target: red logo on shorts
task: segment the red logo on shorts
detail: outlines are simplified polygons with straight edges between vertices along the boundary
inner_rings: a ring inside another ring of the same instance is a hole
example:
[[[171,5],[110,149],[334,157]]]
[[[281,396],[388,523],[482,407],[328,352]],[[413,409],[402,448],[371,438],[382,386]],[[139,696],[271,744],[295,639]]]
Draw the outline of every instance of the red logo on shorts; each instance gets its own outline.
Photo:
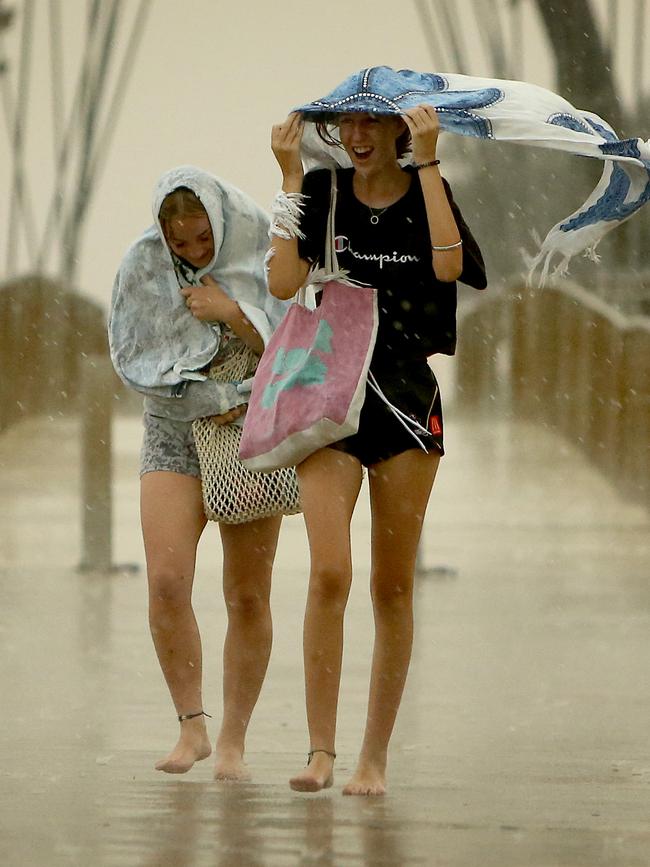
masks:
[[[429,426],[430,432],[434,435],[442,435],[442,429],[439,416],[432,415],[429,419]]]

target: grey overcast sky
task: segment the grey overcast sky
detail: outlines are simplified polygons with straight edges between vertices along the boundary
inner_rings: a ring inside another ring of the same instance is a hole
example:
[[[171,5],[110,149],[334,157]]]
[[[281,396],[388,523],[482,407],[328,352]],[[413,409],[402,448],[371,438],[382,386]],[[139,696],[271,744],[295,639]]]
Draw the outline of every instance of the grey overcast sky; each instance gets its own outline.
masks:
[[[293,106],[322,95],[355,69],[379,64],[423,70],[456,71],[449,55],[438,60],[431,56],[413,0],[355,0],[248,2],[224,2],[217,0],[154,0],[121,112],[114,125],[110,149],[92,199],[81,250],[77,288],[107,305],[114,272],[126,247],[151,222],[150,197],[154,181],[164,170],[181,163],[192,163],[224,177],[268,207],[280,177],[268,145],[271,127]],[[53,181],[52,107],[46,0],[36,0],[36,33],[27,129],[27,168],[36,225],[41,228]],[[532,0],[523,0],[524,49],[518,76],[553,88],[553,72]],[[86,0],[66,0],[62,4],[65,45],[64,114],[68,113],[83,48]],[[467,56],[472,74],[493,74],[477,40],[477,23],[470,0],[457,0],[457,13],[466,23]],[[5,131],[0,140],[0,185],[10,190],[10,154]],[[5,38],[6,54],[15,73],[20,31],[19,20]],[[5,271],[8,213],[0,209],[0,268]],[[11,253],[13,271],[25,271],[23,248]],[[125,24],[132,20],[137,0],[125,0]],[[120,58],[128,28],[121,29],[115,56]],[[497,0],[497,6],[505,10],[510,0]],[[11,2],[20,14],[22,0]],[[46,270],[51,272],[58,264],[53,259]]]

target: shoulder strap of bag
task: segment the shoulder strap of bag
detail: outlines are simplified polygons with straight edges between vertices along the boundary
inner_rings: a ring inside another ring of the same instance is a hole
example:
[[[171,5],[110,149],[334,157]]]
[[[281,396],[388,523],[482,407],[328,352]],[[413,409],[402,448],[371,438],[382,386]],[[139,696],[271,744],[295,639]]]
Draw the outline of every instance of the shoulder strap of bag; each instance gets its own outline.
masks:
[[[331,273],[335,273],[339,271],[335,247],[335,216],[337,197],[337,176],[336,171],[333,167],[330,171],[331,176],[330,197],[330,207],[328,217],[325,248],[325,268]]]
[[[337,196],[337,177],[335,169],[331,169],[330,194],[330,204],[327,223],[325,242],[325,254],[324,269],[330,273],[337,273],[339,269],[335,248],[335,215]],[[298,291],[297,302],[305,307],[306,301],[306,286],[302,286]]]

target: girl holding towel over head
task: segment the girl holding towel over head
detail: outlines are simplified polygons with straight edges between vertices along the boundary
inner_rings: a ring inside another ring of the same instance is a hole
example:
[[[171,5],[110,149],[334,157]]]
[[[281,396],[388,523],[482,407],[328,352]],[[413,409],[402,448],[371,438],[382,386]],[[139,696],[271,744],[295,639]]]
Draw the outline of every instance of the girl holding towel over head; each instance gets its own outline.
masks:
[[[357,767],[342,792],[352,795],[380,795],[385,792],[388,747],[408,672],[413,636],[413,588],[416,554],[424,516],[443,447],[443,422],[439,389],[426,357],[438,352],[453,354],[455,345],[456,279],[480,289],[487,285],[481,254],[442,177],[437,152],[439,122],[432,106],[415,106],[401,115],[382,113],[382,105],[347,109],[344,101],[339,109],[319,116],[295,112],[272,130],[272,148],[284,177],[275,208],[274,236],[267,260],[269,289],[276,298],[291,298],[308,279],[311,269],[323,266],[330,197],[330,170],[315,170],[304,175],[301,148],[306,120],[317,120],[322,138],[345,151],[348,167],[336,171],[335,247],[339,265],[353,280],[377,288],[379,324],[369,377],[379,390],[368,386],[357,433],[306,458],[297,469],[311,556],[311,568],[304,626],[304,657],[307,713],[310,742],[307,765],[289,781],[294,791],[315,791],[332,786],[345,609],[352,579],[350,525],[365,466],[368,470],[372,520],[371,592],[375,624],[375,637],[366,726]],[[403,167],[398,160],[412,147],[413,166]]]
[[[277,298],[291,297],[306,280],[315,263],[325,266],[324,251],[330,195],[329,171],[311,171],[303,177],[303,159],[314,167],[338,164],[334,246],[340,267],[354,280],[378,289],[379,327],[358,434],[309,456],[297,469],[312,561],[304,634],[305,673],[311,761],[290,783],[295,789],[313,791],[331,785],[342,647],[343,618],[351,577],[349,523],[359,489],[362,465],[368,466],[372,515],[372,596],[376,630],[366,728],[357,768],[344,790],[347,794],[381,794],[385,788],[387,748],[409,665],[412,635],[412,584],[417,540],[442,447],[442,422],[437,385],[426,363],[427,355],[455,352],[456,279],[480,290],[487,284],[481,255],[443,179],[437,149],[439,129],[485,141],[505,141],[590,157],[602,163],[602,177],[581,206],[552,226],[529,264],[529,280],[544,284],[549,275],[564,276],[573,256],[583,252],[598,262],[597,246],[603,237],[650,202],[650,142],[638,137],[621,139],[607,121],[589,110],[577,109],[556,93],[527,82],[376,66],[354,72],[325,96],[304,105],[273,129],[272,146],[284,178],[274,209],[273,247],[268,256],[270,290]],[[397,421],[413,420],[411,433]],[[310,135],[315,126],[322,136]]]
[[[242,192],[200,169],[185,165],[162,175],[155,189],[153,204],[154,224],[127,250],[114,284],[109,329],[112,362],[124,382],[144,395],[144,437],[141,455],[141,516],[148,575],[150,627],[156,651],[180,723],[180,736],[173,750],[155,765],[159,771],[182,774],[213,751],[206,729],[202,690],[202,642],[191,603],[197,545],[205,525],[199,464],[192,434],[192,420],[211,416],[215,424],[233,423],[244,414],[248,397],[243,387],[205,378],[209,363],[226,359],[243,340],[258,354],[285,312],[286,304],[267,295],[263,263],[268,240],[268,219],[262,210]],[[281,519],[280,515],[240,524],[219,524],[223,553],[223,590],[229,618],[223,656],[223,718],[216,744],[215,779],[240,780],[249,778],[244,758],[246,730],[267,669],[273,635],[269,602],[271,574]]]

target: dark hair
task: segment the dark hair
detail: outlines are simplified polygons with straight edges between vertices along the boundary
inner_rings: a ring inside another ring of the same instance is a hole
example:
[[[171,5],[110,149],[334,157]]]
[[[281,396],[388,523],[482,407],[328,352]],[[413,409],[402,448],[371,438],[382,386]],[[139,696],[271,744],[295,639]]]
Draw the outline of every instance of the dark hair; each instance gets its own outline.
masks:
[[[175,189],[164,198],[159,211],[159,219],[164,231],[171,220],[180,217],[192,215],[207,215],[205,208],[198,197],[193,191],[186,187],[181,186]]]
[[[337,127],[341,115],[337,113],[324,113],[315,123],[317,133],[321,140],[328,145],[343,148],[340,139],[333,135],[332,128]],[[396,139],[396,156],[399,160],[411,150],[411,138],[410,131],[406,125],[404,130]],[[395,115],[381,115],[384,117],[392,117]]]

